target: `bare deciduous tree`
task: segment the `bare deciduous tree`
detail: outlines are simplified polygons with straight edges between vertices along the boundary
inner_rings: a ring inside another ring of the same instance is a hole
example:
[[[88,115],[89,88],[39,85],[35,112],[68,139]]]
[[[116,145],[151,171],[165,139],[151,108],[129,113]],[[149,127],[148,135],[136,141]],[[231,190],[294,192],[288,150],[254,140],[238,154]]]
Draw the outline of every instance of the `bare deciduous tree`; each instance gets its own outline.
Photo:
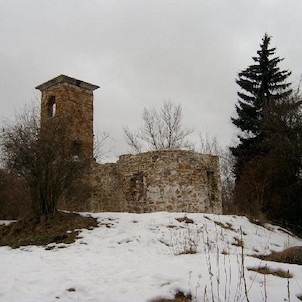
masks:
[[[193,131],[183,126],[183,118],[181,105],[176,105],[169,101],[164,103],[163,107],[158,112],[155,108],[149,109],[144,109],[142,117],[143,119],[143,126],[139,128],[137,132],[131,132],[128,127],[124,128],[124,133],[128,144],[135,153],[146,151],[170,149],[191,149],[192,145],[189,140],[189,136]]]
[[[95,135],[94,136],[94,146],[93,155],[96,162],[101,163],[108,155],[112,150],[112,140],[109,133],[106,131],[97,131]]]
[[[222,149],[217,140],[216,137],[208,137],[210,136],[206,133],[205,135],[202,135],[200,132],[199,137],[199,144],[198,151],[201,153],[206,154],[217,155],[217,156],[221,153]]]
[[[69,131],[71,121],[67,119],[51,118],[44,122],[41,128],[38,114],[33,111],[27,111],[16,117],[16,121],[4,125],[1,132],[0,138],[0,142],[2,154],[2,160],[8,170],[14,171],[20,176],[24,178],[31,193],[32,207],[34,214],[38,216],[49,216],[55,213],[58,201],[64,192],[70,185],[83,171],[85,164],[83,160],[76,159],[72,155],[71,145]]]
[[[233,203],[233,193],[234,189],[235,179],[233,172],[234,162],[234,158],[229,149],[229,147],[223,147],[218,143],[216,138],[210,137],[206,134],[204,136],[200,134],[199,136],[200,140],[200,146],[197,150],[202,153],[207,154],[215,155],[219,157],[220,169],[222,188],[222,193],[223,209],[225,213],[228,213],[230,208]]]

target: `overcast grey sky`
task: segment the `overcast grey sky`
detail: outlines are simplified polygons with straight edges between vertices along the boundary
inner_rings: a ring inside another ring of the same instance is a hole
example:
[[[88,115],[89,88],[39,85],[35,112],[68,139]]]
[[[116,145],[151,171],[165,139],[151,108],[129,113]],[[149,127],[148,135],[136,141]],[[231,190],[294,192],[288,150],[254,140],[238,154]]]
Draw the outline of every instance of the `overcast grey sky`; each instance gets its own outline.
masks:
[[[302,1],[296,0],[162,0],[0,0],[0,118],[10,118],[26,103],[40,97],[40,93],[34,87],[58,75],[63,74],[101,86],[94,94],[94,120],[96,129],[109,131],[114,141],[115,148],[112,154],[119,155],[128,151],[123,135],[123,125],[135,130],[141,123],[141,115],[144,107],[159,107],[167,100],[182,104],[185,125],[194,129],[196,133],[207,133],[211,136],[215,136],[221,144],[230,144],[235,136],[235,128],[231,125],[230,116],[234,114],[234,106],[237,100],[235,79],[238,72],[251,64],[265,31],[272,36],[272,46],[277,46],[277,55],[285,58],[280,67],[292,70],[291,82],[298,83],[302,69]]]

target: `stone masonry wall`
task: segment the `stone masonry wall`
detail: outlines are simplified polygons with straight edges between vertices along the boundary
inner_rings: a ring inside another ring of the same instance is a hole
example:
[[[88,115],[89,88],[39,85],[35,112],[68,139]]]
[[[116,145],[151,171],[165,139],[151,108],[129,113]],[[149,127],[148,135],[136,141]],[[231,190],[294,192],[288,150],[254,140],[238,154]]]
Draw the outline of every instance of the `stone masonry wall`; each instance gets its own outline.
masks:
[[[217,156],[205,155],[190,151],[172,150],[164,150],[144,153],[133,155],[124,155],[120,157],[116,164],[107,164],[103,165],[93,164],[89,176],[89,182],[92,187],[92,193],[86,203],[85,209],[88,211],[121,211],[138,213],[160,211],[193,212],[222,213],[221,188],[219,169],[219,162]]]
[[[124,200],[118,168],[116,164],[110,163],[100,165],[93,161],[80,179],[76,181],[59,202],[59,208],[63,210],[83,212],[89,211],[90,212],[120,212],[122,207],[121,204]]]
[[[95,162],[91,167],[89,178],[89,183],[92,188],[92,192],[91,197],[88,201],[88,208],[95,212],[117,212],[121,211],[124,198],[122,189],[121,184],[121,178],[119,170],[117,164],[104,164],[100,165]]]

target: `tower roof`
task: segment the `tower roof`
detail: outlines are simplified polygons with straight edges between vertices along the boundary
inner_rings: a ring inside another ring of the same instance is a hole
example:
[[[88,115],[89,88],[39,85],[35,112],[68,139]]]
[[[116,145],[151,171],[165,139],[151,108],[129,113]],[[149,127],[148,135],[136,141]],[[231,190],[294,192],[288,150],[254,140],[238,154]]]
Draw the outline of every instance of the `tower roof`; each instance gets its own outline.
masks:
[[[34,87],[42,92],[47,89],[58,84],[62,83],[66,83],[79,87],[92,91],[99,88],[99,86],[88,83],[81,80],[76,79],[65,75],[60,75],[56,77],[36,87]]]

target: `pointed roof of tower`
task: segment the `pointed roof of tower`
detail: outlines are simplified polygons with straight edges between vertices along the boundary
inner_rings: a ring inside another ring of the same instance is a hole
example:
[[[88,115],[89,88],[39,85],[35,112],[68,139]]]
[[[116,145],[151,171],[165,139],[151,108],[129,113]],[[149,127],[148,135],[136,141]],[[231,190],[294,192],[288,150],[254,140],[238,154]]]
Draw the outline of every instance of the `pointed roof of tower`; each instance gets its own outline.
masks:
[[[34,87],[42,92],[47,89],[58,84],[62,83],[66,83],[82,88],[92,91],[99,88],[99,86],[88,83],[81,80],[76,79],[65,75],[60,75],[56,77],[36,87]]]

